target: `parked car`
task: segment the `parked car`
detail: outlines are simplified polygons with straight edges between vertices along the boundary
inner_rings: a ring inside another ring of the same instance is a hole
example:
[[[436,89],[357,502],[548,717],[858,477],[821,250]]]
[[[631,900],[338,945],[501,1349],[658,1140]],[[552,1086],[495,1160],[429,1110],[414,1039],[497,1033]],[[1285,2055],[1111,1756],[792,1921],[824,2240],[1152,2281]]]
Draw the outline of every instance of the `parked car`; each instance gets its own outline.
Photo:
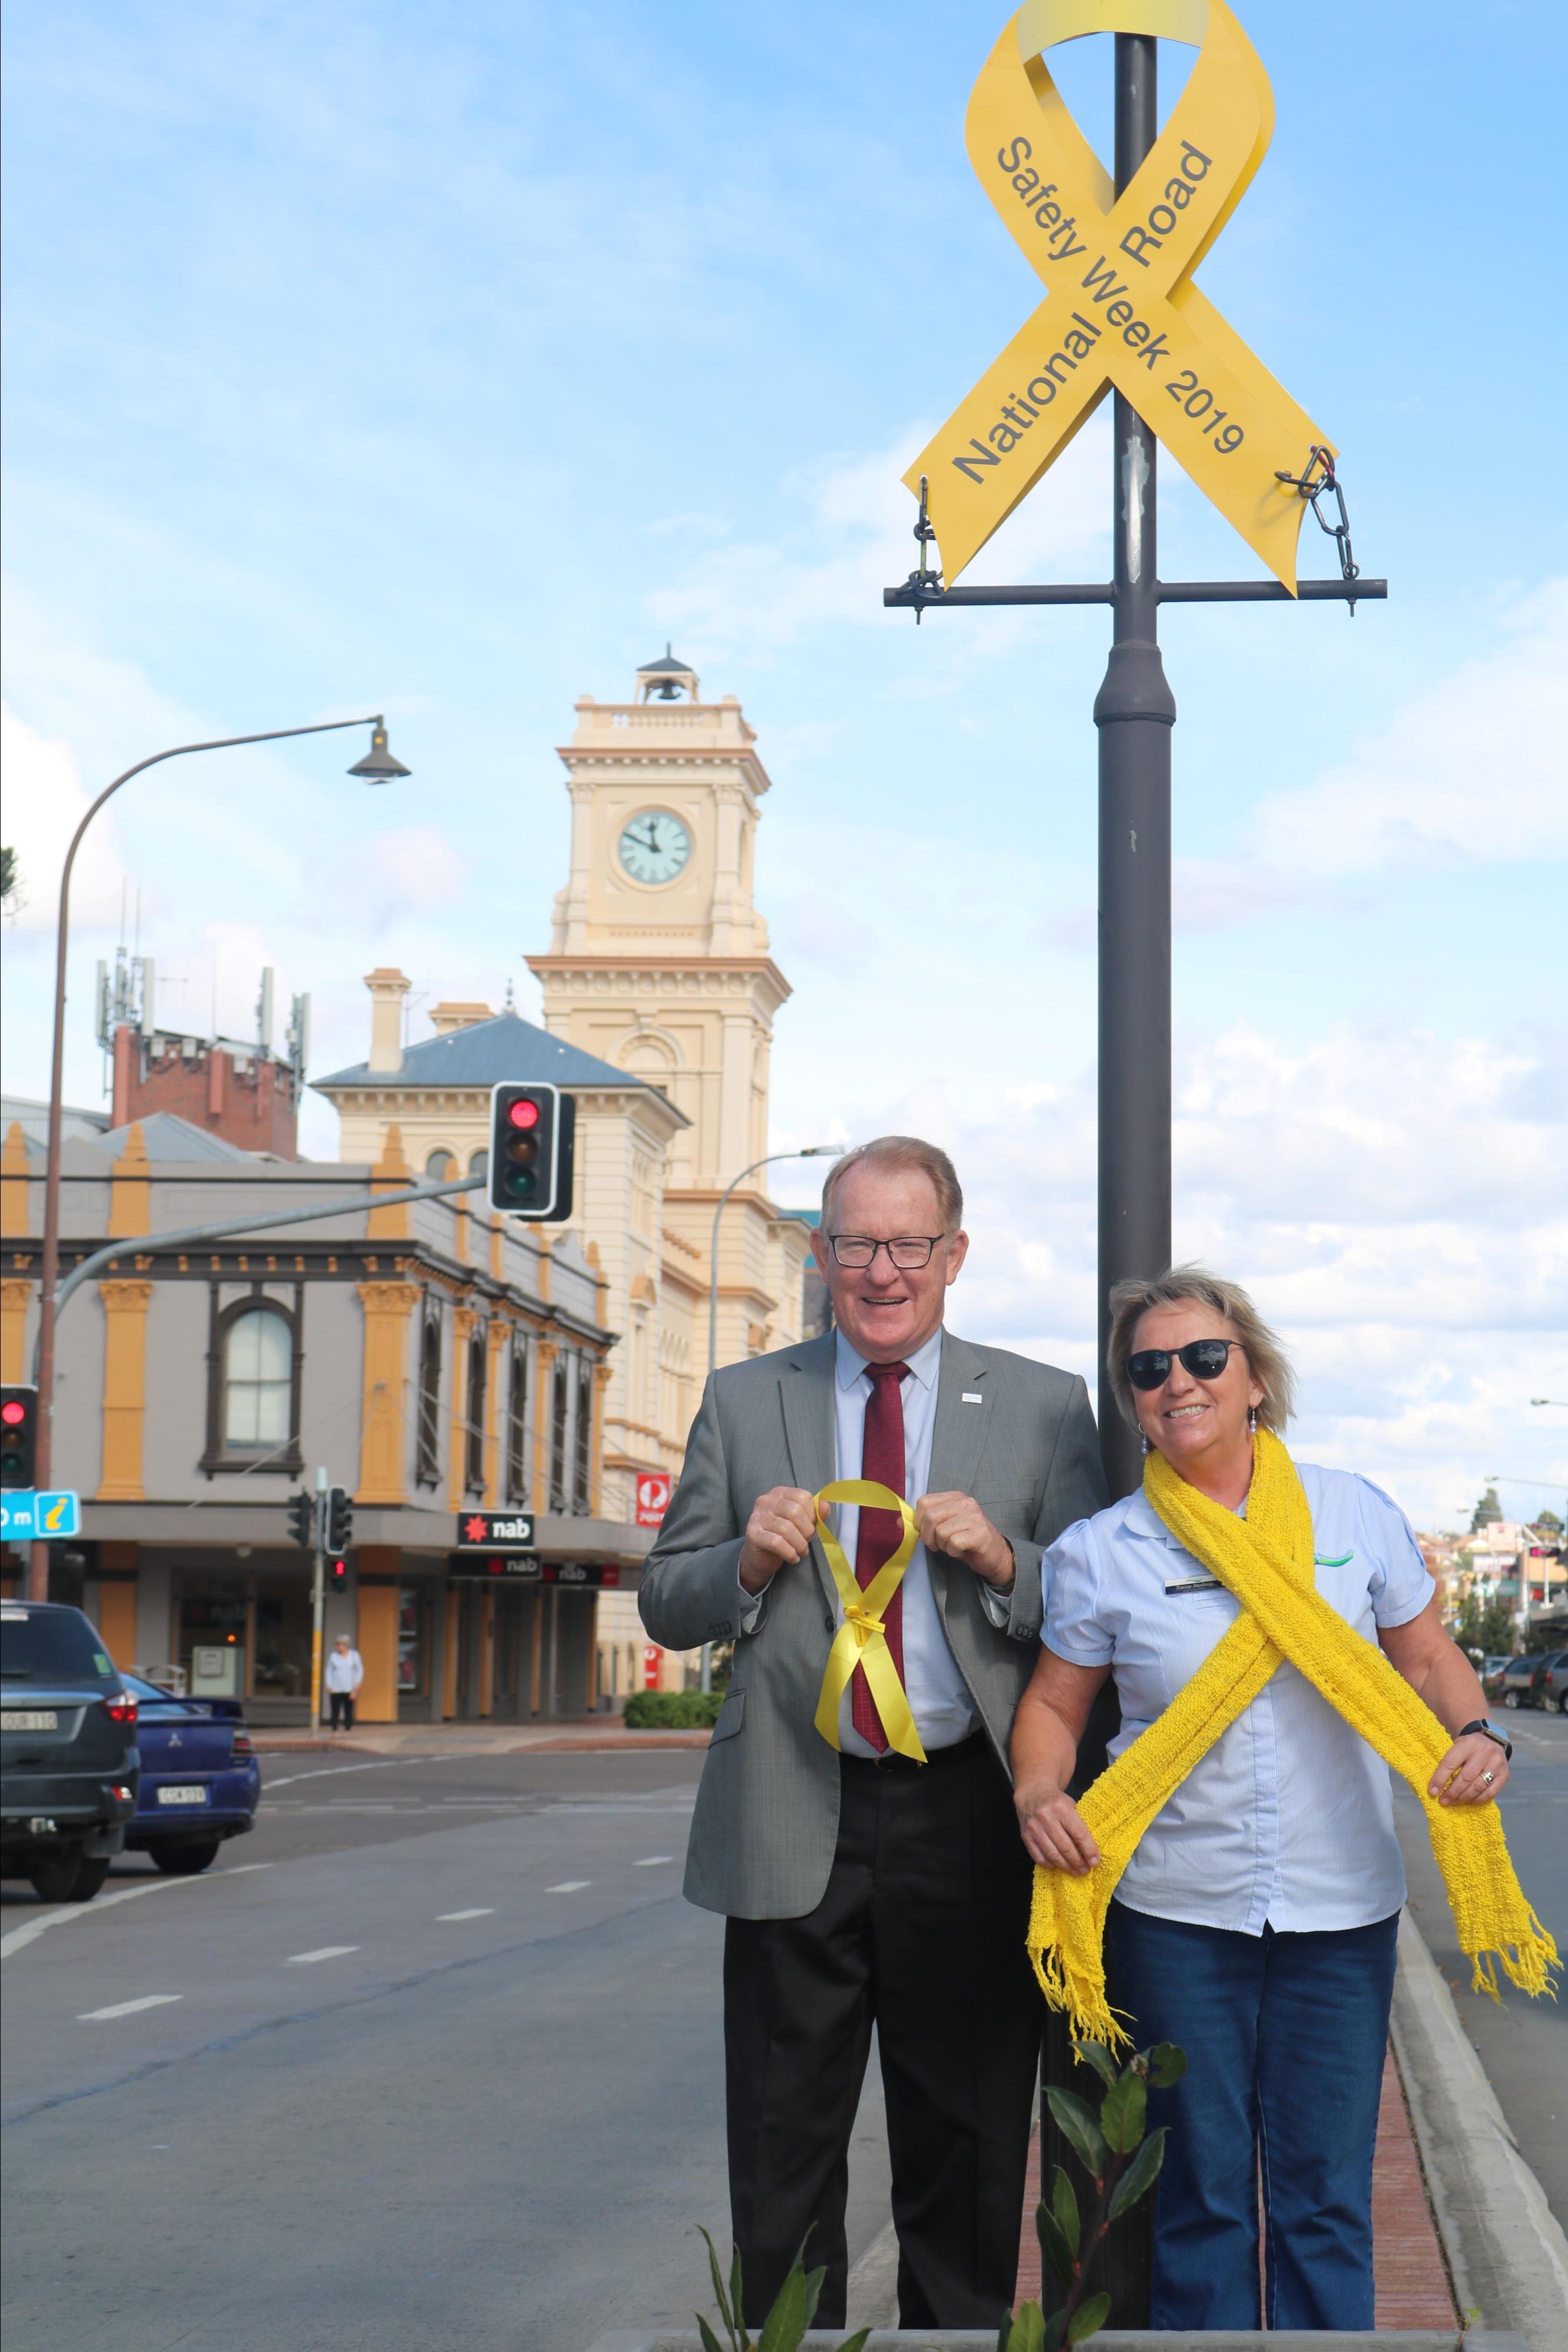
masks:
[[[1568,1650],[1550,1654],[1544,1661],[1545,1671],[1535,1691],[1536,1703],[1543,1707],[1554,1709],[1561,1714],[1568,1715]]]
[[[1536,1705],[1536,1686],[1542,1677],[1547,1660],[1539,1654],[1526,1654],[1511,1658],[1501,1677],[1500,1696],[1505,1708],[1515,1709]]]
[[[103,1885],[111,1857],[122,1850],[136,1804],[140,1773],[137,1697],[110,1661],[97,1630],[80,1611],[64,1604],[0,1601],[0,1874],[26,1877],[45,1902],[89,1901]]]
[[[1501,1678],[1511,1659],[1508,1654],[1487,1655],[1479,1661],[1478,1668],[1484,1694],[1490,1700],[1500,1696]]]
[[[236,1701],[182,1698],[139,1675],[121,1677],[139,1702],[141,1772],[138,1804],[125,1837],[129,1849],[147,1852],[159,1870],[170,1875],[195,1875],[211,1865],[225,1840],[250,1832],[261,1790],[259,1763]]]

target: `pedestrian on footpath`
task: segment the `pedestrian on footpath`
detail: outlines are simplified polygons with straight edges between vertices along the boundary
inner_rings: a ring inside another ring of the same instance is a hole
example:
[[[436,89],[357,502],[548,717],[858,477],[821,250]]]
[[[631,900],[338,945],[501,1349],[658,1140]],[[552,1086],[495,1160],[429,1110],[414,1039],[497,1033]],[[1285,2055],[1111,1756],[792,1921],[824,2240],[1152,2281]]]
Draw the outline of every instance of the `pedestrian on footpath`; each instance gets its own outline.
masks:
[[[1371,2178],[1405,1876],[1392,1806],[1391,1763],[1420,1799],[1478,1988],[1495,1992],[1497,1968],[1528,1992],[1545,1991],[1558,1954],[1514,1878],[1494,1801],[1509,1781],[1507,1734],[1489,1721],[1477,1674],[1443,1630],[1435,1588],[1404,1513],[1378,1488],[1349,1471],[1295,1464],[1279,1437],[1291,1412],[1292,1374],[1278,1342],[1240,1288],[1189,1265],[1113,1289],[1108,1364],[1116,1403],[1145,1440],[1143,1488],[1064,1534],[1042,1563],[1049,1591],[1040,1663],[1018,1710],[1011,1747],[1020,1828],[1039,1869],[1030,1939],[1049,1996],[1089,2039],[1178,2042],[1189,2063],[1178,2084],[1150,2094],[1149,2119],[1173,2126],[1156,2189],[1151,2323],[1156,2331],[1257,2329],[1261,2200],[1268,2328],[1355,2331],[1375,2326]],[[1113,1673],[1124,1719],[1110,1767],[1076,1806],[1066,1792],[1089,1706]]]
[[[335,1734],[340,1729],[352,1732],[355,1705],[363,1678],[362,1659],[347,1634],[340,1634],[327,1661],[324,1679],[330,1704],[330,1729]]]
[[[684,1472],[644,1570],[639,1602],[651,1640],[677,1650],[734,1639],[733,1678],[706,1760],[692,1830],[685,1893],[727,1918],[724,2005],[731,2207],[748,2324],[760,2323],[804,2242],[808,2263],[825,2267],[818,2325],[845,2324],[847,2154],[874,2025],[886,2099],[902,2326],[996,2329],[1014,2294],[1028,2148],[1044,2011],[1024,1955],[1030,1872],[1012,1819],[1005,1759],[1014,1710],[1032,1669],[1042,1618],[1041,1549],[1103,1501],[1096,1432],[1082,1379],[946,1330],[944,1304],[967,1253],[958,1180],[946,1153],[915,1139],[882,1138],[837,1161],[813,1246],[837,1326],[826,1336],[712,1372],[688,1444]]]

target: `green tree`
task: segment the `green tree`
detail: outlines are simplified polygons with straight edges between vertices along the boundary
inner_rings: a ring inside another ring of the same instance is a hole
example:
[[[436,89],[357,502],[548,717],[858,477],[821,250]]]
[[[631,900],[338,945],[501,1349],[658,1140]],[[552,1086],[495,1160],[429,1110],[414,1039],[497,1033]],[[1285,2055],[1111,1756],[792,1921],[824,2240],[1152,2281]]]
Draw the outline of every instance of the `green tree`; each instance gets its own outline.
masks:
[[[1495,1486],[1489,1486],[1477,1506],[1471,1522],[1471,1533],[1478,1532],[1486,1526],[1501,1522],[1503,1515]]]
[[[1513,1613],[1508,1601],[1498,1597],[1483,1602],[1472,1593],[1462,1601],[1453,1623],[1453,1638],[1461,1649],[1473,1655],[1507,1654],[1512,1648]]]

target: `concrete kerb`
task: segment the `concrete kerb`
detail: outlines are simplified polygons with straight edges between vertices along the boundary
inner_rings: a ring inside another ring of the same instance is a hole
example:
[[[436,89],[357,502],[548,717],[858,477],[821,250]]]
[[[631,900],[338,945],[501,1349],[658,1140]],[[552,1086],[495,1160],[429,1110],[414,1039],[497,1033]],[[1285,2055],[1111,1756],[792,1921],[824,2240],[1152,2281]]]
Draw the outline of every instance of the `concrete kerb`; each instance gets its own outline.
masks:
[[[1459,2017],[1454,1998],[1408,1911],[1401,1915],[1391,2034],[1423,2168],[1459,2312],[1477,2320],[1466,2345],[1479,2344],[1484,2329],[1517,2330],[1539,2352],[1568,2343],[1568,2240],[1519,2148]]]
[[[364,1726],[347,1735],[311,1730],[253,1728],[251,1735],[259,1754],[278,1755],[329,1752],[388,1759],[471,1754],[476,1758],[534,1752],[614,1753],[669,1749],[704,1749],[711,1740],[708,1729],[630,1731],[608,1727],[602,1717],[548,1726],[446,1723],[439,1726]]]
[[[1475,2328],[1462,2335],[1451,2330],[1322,2332],[1318,2331],[1171,2331],[1107,2330],[1088,2339],[1098,2352],[1556,2352],[1556,2341],[1548,2337],[1533,2348],[1517,2333]],[[867,2352],[996,2352],[995,2330],[874,2329],[867,2340]],[[591,2352],[700,2352],[698,2335],[632,2329],[606,2332],[591,2347]],[[810,2330],[802,2338],[801,2352],[839,2352],[845,2330]]]

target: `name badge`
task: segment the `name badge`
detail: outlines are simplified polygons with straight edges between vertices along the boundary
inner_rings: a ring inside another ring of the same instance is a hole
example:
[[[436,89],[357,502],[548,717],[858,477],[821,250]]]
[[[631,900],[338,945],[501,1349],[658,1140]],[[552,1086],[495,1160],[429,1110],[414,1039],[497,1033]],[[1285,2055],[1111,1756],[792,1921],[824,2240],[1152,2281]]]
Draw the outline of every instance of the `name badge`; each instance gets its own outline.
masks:
[[[1164,1591],[1168,1595],[1176,1595],[1188,1593],[1225,1590],[1221,1580],[1216,1578],[1191,1579],[1165,1584]]]

